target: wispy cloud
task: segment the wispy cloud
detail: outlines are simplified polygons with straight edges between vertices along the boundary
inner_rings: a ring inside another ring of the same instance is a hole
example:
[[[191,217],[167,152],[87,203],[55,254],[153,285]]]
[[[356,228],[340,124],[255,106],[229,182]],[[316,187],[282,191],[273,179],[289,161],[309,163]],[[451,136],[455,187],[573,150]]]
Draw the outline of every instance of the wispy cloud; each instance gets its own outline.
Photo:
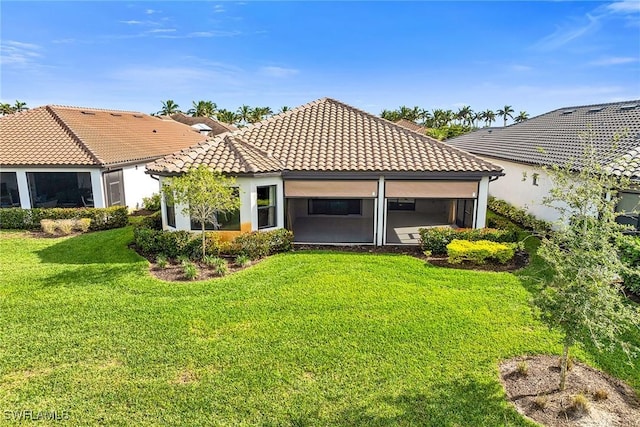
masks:
[[[141,25],[145,23],[143,21],[133,20],[121,20],[120,23],[130,25]]]
[[[267,76],[279,78],[290,77],[299,74],[300,71],[298,69],[288,68],[273,66],[266,66],[261,68],[260,69],[260,73]]]
[[[208,31],[204,31],[192,32],[185,34],[161,34],[155,35],[159,38],[177,39],[200,38],[230,37],[238,36],[242,34],[240,31],[234,30],[212,30]]]
[[[146,9],[145,12],[148,15],[154,14],[159,12],[158,11],[153,9]]]
[[[623,14],[632,13],[640,13],[640,3],[636,0],[625,0],[623,1],[615,2],[607,5],[606,8],[611,11],[615,13],[625,13]]]
[[[177,31],[176,29],[172,28],[165,28],[163,29],[154,29],[147,31],[147,33],[152,34],[173,33]]]
[[[534,46],[534,48],[544,51],[549,51],[557,49],[567,44],[588,34],[592,33],[600,27],[600,17],[587,14],[577,22],[559,28],[554,32],[538,41]]]
[[[640,61],[640,57],[606,57],[590,62],[590,65],[601,66],[608,66],[626,64],[632,63]]]
[[[513,71],[520,72],[532,71],[532,67],[526,65],[518,64],[514,64],[509,68]]]
[[[26,65],[31,64],[38,58],[42,56],[40,52],[42,48],[38,45],[34,44],[10,40],[5,40],[0,45],[0,65]]]
[[[214,13],[224,13],[226,11],[225,7],[221,4],[216,4],[214,7]]]

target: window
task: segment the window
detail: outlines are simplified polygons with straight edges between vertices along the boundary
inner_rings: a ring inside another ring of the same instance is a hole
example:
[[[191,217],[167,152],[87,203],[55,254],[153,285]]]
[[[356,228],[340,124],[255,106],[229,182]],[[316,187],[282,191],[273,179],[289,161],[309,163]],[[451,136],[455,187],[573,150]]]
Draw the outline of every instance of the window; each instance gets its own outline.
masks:
[[[615,221],[621,224],[633,226],[636,230],[640,229],[640,216],[637,214],[640,209],[640,194],[638,193],[624,192],[619,194],[619,200],[616,209],[617,213],[623,213],[617,217]]]
[[[166,200],[165,205],[166,211],[167,225],[176,228],[175,207],[172,201],[169,201],[165,199]]]
[[[362,213],[361,199],[309,199],[308,208],[308,215],[361,215]]]
[[[210,222],[205,222],[205,230],[240,230],[240,208],[232,212],[220,213],[215,214]],[[201,230],[201,223],[193,218],[191,220],[191,230]],[[239,191],[236,187],[234,196],[239,197]]]
[[[45,208],[58,207],[80,207],[89,205],[93,205],[93,199],[91,177],[90,172],[28,172],[27,177],[30,193],[32,207],[41,207]]]
[[[14,172],[0,172],[0,207],[4,208],[13,207],[20,207],[20,201],[16,173]]]
[[[273,186],[265,186],[257,187],[258,222],[258,229],[267,228],[276,226],[276,186],[272,185]]]
[[[415,199],[405,198],[389,198],[388,201],[388,210],[393,211],[415,211]]]

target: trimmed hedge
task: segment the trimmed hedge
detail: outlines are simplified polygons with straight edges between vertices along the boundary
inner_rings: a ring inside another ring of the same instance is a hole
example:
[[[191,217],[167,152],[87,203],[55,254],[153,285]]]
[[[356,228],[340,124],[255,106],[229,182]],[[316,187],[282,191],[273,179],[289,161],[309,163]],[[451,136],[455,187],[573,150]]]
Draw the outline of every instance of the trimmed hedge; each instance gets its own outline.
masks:
[[[205,256],[233,256],[244,255],[253,260],[265,257],[272,254],[289,251],[292,247],[293,235],[289,230],[279,229],[265,232],[256,231],[239,235],[231,242],[220,242],[218,236],[215,232],[206,232]],[[153,256],[161,254],[173,259],[184,256],[192,260],[200,260],[202,256],[202,242],[200,234],[187,231],[170,231],[156,230],[148,227],[149,222],[144,222],[134,229],[134,240],[136,245],[143,254]]]
[[[497,242],[516,242],[518,239],[518,233],[516,229],[508,230],[502,230],[485,228],[483,229],[455,229],[448,227],[436,227],[434,228],[427,228],[419,229],[420,237],[420,245],[422,250],[429,251],[435,255],[442,255],[447,253],[447,245],[455,239],[473,241],[485,240]]]
[[[0,228],[5,229],[14,229],[35,230],[40,228],[41,220],[46,219],[56,220],[61,219],[74,219],[87,218],[91,219],[90,231],[94,231],[125,227],[128,223],[128,212],[126,207],[111,207],[107,208],[36,208],[32,209],[10,208],[4,208],[0,209]]]
[[[468,261],[477,264],[484,264],[489,260],[495,260],[500,263],[504,264],[513,258],[515,254],[515,249],[513,244],[506,244],[485,240],[473,241],[454,239],[447,247],[448,261],[453,264],[458,264],[464,261]]]
[[[551,224],[546,221],[537,219],[523,209],[514,206],[503,200],[497,199],[493,197],[488,197],[488,205],[489,209],[496,213],[501,215],[528,230],[547,234],[547,233],[551,231]]]

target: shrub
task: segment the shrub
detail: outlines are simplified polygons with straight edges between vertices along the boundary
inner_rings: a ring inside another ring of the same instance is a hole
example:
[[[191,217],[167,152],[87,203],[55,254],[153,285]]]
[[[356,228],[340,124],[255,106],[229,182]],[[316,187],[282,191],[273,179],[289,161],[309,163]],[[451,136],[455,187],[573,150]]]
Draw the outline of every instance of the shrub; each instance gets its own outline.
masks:
[[[7,229],[16,229],[35,230],[39,228],[41,219],[75,219],[86,218],[91,219],[90,230],[94,231],[125,227],[128,222],[128,216],[127,207],[117,207],[103,208],[36,208],[32,209],[10,208],[0,209],[0,228]]]
[[[541,410],[545,408],[547,406],[548,402],[548,397],[546,396],[536,396],[533,401],[533,403],[534,407]]]
[[[515,253],[513,245],[511,245],[484,240],[480,240],[472,242],[467,240],[454,239],[447,247],[448,261],[453,264],[457,264],[465,261],[469,261],[476,264],[484,264],[491,259],[495,260],[503,264],[512,259]]]
[[[488,206],[490,210],[505,217],[526,229],[541,233],[547,234],[551,229],[551,225],[549,222],[537,219],[523,209],[514,206],[503,200],[497,199],[493,197],[489,197],[488,202]]]
[[[44,219],[40,221],[42,230],[45,233],[49,235],[55,235],[56,233],[56,224],[54,220]]]
[[[168,266],[168,260],[165,254],[158,254],[156,257],[156,263],[159,268],[164,269]]]
[[[607,391],[603,389],[597,389],[593,394],[594,399],[597,401],[603,401],[608,399],[609,395]]]
[[[640,294],[640,273],[637,268],[640,267],[640,239],[636,236],[626,235],[618,240],[617,244],[620,258],[626,268],[622,273],[622,277],[625,287],[636,294]]]
[[[271,254],[283,252],[287,252],[291,250],[293,246],[293,234],[290,230],[284,229],[278,229],[270,231],[263,233],[268,236]]]
[[[234,242],[239,245],[241,254],[248,256],[251,260],[259,259],[268,256],[270,252],[270,240],[266,232],[256,231],[242,234],[235,238]]]
[[[155,193],[149,197],[143,197],[142,202],[143,200],[143,208],[150,211],[154,211],[155,212],[160,211],[161,207],[161,197],[159,193]]]
[[[162,253],[171,258],[176,258],[181,255],[188,255],[186,253],[190,243],[193,239],[191,234],[186,231],[168,231],[154,230],[142,227],[136,227],[134,230],[134,242],[141,252],[146,255],[152,255]]]
[[[571,398],[571,403],[569,407],[570,411],[579,414],[585,414],[589,412],[589,401],[587,397],[582,393],[578,393]]]
[[[87,218],[81,218],[77,220],[76,219],[75,229],[82,232],[86,232],[90,229],[91,223],[91,219]]]
[[[162,230],[162,219],[161,212],[156,212],[143,218],[138,226],[147,228],[155,230]]]
[[[521,376],[528,376],[528,366],[526,362],[524,361],[519,361],[516,366],[516,372]]]
[[[421,249],[430,251],[434,254],[441,255],[447,253],[447,245],[455,239],[472,241],[485,240],[497,242],[516,242],[518,235],[517,230],[501,230],[485,228],[483,229],[455,229],[448,227],[436,227],[434,228],[427,228],[419,229]]]
[[[239,254],[235,259],[235,263],[237,266],[242,268],[250,265],[251,261],[249,257],[243,254]]]
[[[63,219],[65,220],[59,220],[55,221],[58,229],[62,235],[67,235],[71,234],[74,228],[75,224],[75,220]]]
[[[223,276],[228,273],[228,265],[226,260],[222,258],[218,257],[210,256],[205,256],[203,260],[204,264],[213,269],[216,274]]]
[[[189,280],[193,280],[197,278],[199,274],[199,272],[197,266],[193,263],[189,261],[186,261],[182,263],[182,265],[183,273],[185,278]]]

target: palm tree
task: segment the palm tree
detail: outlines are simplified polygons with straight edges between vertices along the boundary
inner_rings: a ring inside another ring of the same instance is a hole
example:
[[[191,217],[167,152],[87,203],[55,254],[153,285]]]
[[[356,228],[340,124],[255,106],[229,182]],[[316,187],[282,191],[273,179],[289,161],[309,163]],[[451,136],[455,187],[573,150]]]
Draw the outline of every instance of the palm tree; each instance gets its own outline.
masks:
[[[524,121],[528,119],[529,118],[529,114],[525,111],[520,111],[520,113],[514,119],[515,123],[519,123]]]
[[[170,99],[166,101],[162,101],[162,109],[156,114],[163,115],[171,115],[180,112],[179,107],[179,105],[174,102],[174,101]]]
[[[460,108],[456,114],[456,119],[460,120],[461,123],[466,124],[470,126],[472,126],[473,122],[473,113],[474,113],[470,106],[465,105],[461,108]]]
[[[380,116],[383,118],[392,122],[396,122],[397,121],[401,118],[398,112],[399,111],[386,110],[386,109],[381,112]]]
[[[10,104],[6,103],[0,103],[0,115],[4,116],[7,115],[14,113],[14,109],[13,108]]]
[[[504,105],[503,109],[499,109],[496,113],[498,117],[503,117],[504,121],[504,127],[506,127],[506,123],[508,118],[513,118],[512,114],[510,113],[514,113],[512,106],[508,105]]]
[[[192,102],[193,108],[186,113],[194,117],[210,117],[214,115],[217,109],[217,105],[211,101],[206,101],[202,100],[197,102],[194,101]]]
[[[247,105],[242,105],[242,106],[238,108],[237,113],[238,121],[241,121],[245,123],[245,124],[250,122],[251,117],[252,113],[252,108]]]
[[[490,127],[492,123],[496,120],[496,115],[494,111],[489,109],[488,109],[481,113],[482,115],[481,119],[485,121],[485,123],[486,127]]]
[[[21,112],[27,110],[28,110],[26,102],[22,102],[18,100],[16,100],[12,108],[14,112]]]
[[[287,106],[283,106],[283,108],[282,106],[278,112],[279,113],[283,113],[291,110],[291,108]]]
[[[224,109],[219,109],[215,114],[216,117],[218,121],[225,123],[231,124],[235,124],[239,119],[237,114],[232,111]]]

